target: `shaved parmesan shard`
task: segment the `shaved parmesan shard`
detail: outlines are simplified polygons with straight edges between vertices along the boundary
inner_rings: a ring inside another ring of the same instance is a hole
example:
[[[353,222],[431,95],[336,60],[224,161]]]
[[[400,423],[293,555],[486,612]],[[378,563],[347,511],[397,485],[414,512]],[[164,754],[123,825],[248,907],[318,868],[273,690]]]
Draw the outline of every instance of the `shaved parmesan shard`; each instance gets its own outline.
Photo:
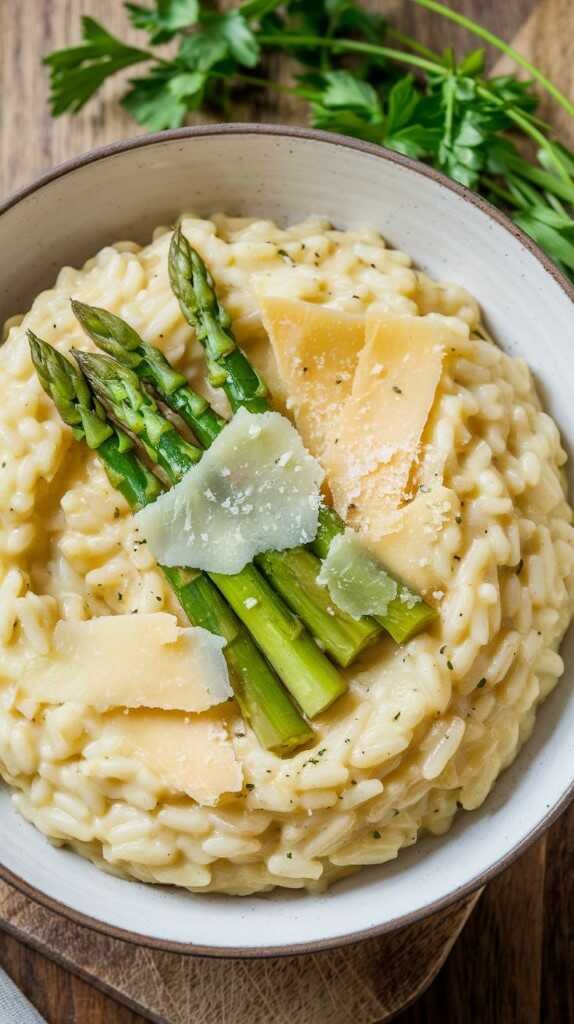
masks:
[[[460,503],[455,492],[443,486],[437,486],[429,492],[420,492],[415,499],[394,513],[388,525],[388,532],[374,541],[366,539],[367,546],[388,570],[419,592],[429,594],[444,581],[439,576],[433,562],[433,548],[439,540],[442,531],[453,522],[459,513]]]
[[[34,660],[19,685],[25,695],[41,703],[61,703],[72,701],[100,708],[112,707],[173,709],[188,712],[201,712],[232,697],[226,663],[222,651],[226,641],[200,627],[179,628],[175,617],[165,613],[102,616],[86,621],[59,621],[55,628],[51,655]]]
[[[336,537],[331,543],[327,557],[323,562],[318,582],[327,586],[332,599],[339,608],[358,620],[364,615],[386,615],[389,603],[397,596],[398,588],[397,583],[381,569],[380,563],[364,546],[359,537],[353,530],[347,529],[344,533]]]
[[[241,408],[226,426],[199,463],[190,469],[178,485],[135,515],[139,528],[157,559],[167,566],[187,566],[227,575],[236,574],[260,552],[286,549],[309,543],[317,532],[321,485],[324,474],[319,464],[305,449],[297,432],[289,421],[275,411],[255,415]]]
[[[340,514],[371,538],[380,536],[385,530],[389,516],[403,500],[412,468],[418,457],[421,438],[440,380],[445,349],[460,335],[449,319],[436,316],[378,316],[367,317],[366,343],[359,356],[351,393],[342,411],[338,436],[324,453],[322,458],[336,507]]]
[[[258,299],[264,325],[267,331],[285,391],[288,396],[289,409],[306,446],[313,455],[320,458],[325,448],[334,438],[342,405],[351,392],[358,355],[365,342],[365,322],[363,317],[357,317],[316,304],[293,299],[260,295]]]
[[[185,794],[201,804],[213,805],[223,793],[240,792],[243,784],[242,769],[237,761],[225,723],[210,715],[189,717],[174,712],[154,711],[132,711],[127,714],[115,712],[106,717],[102,734],[117,737],[121,740],[126,753],[134,756],[156,775],[166,789]]]

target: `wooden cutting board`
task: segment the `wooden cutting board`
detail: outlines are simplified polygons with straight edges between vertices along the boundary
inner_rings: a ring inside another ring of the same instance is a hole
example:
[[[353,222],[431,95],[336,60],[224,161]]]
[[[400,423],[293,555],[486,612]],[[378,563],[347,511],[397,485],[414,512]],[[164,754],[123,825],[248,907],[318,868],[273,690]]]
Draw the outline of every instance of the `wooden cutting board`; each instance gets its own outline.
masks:
[[[149,1019],[167,1024],[364,1024],[380,1024],[419,996],[439,971],[478,900],[478,895],[396,935],[313,956],[248,962],[199,959],[139,948],[85,929],[36,904],[12,888],[0,882],[0,958],[52,1024],[135,1024],[136,1017],[49,965],[47,956]],[[490,887],[457,948],[453,970],[444,983],[437,982],[419,1014],[413,1010],[410,1020],[510,1024],[564,1023],[574,1019],[574,1007],[567,989],[569,945],[568,880],[571,876],[572,814],[554,829],[548,845],[543,841]],[[55,164],[96,146],[142,132],[116,103],[122,82],[109,83],[101,101],[90,104],[80,117],[50,121],[47,110],[47,82],[39,61],[45,52],[78,41],[80,14],[91,14],[124,39],[131,37],[121,0],[0,0],[0,199]],[[519,47],[570,96],[574,91],[574,0],[447,0],[448,5],[477,19]],[[391,15],[395,24],[436,48],[469,43],[465,33],[404,0],[364,0],[367,5]],[[236,110],[237,119],[263,121],[301,121],[304,116],[293,100],[260,95]],[[545,101],[541,112],[572,137],[570,124],[557,108]],[[39,952],[32,954],[5,937],[9,933]]]
[[[271,1024],[382,1024],[412,1001],[428,986],[439,970],[479,898],[479,893],[428,919],[392,935],[313,955],[243,961],[189,956],[152,950],[99,934],[36,904],[12,887],[0,882],[0,926],[159,1024]]]

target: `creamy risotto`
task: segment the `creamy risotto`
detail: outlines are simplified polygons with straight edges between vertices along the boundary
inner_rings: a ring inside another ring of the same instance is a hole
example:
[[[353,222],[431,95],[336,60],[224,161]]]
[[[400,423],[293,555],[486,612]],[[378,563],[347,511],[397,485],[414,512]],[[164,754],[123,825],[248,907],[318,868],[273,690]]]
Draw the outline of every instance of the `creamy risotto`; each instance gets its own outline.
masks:
[[[570,619],[574,537],[563,472],[566,457],[554,422],[541,408],[527,365],[504,354],[484,331],[476,302],[462,287],[436,282],[413,268],[407,255],[389,248],[374,230],[338,231],[318,217],[282,230],[271,222],[215,215],[211,220],[184,217],[183,230],[208,264],[241,346],[268,382],[278,408],[289,411],[289,402],[262,324],[258,295],[281,295],[359,315],[372,308],[384,314],[445,316],[458,337],[456,351],[444,366],[417,457],[416,488],[422,494],[441,486],[447,509],[438,529],[423,526],[426,599],[439,611],[436,623],[401,647],[384,636],[345,671],[349,691],[313,722],[315,737],[306,747],[283,759],[262,747],[231,700],[204,713],[210,735],[229,735],[240,785],[210,803],[188,795],[165,769],[160,750],[148,761],[118,723],[118,713],[71,702],[41,704],[24,695],[20,686],[34,657],[50,655],[55,625],[103,616],[168,612],[187,624],[123,497],[113,488],[95,452],[75,442],[33,371],[26,334],[28,328],[65,354],[73,348],[93,349],[70,309],[70,297],[116,312],[163,353],[226,416],[225,399],[206,382],[203,354],[170,289],[166,265],[172,231],[162,227],[144,249],[126,241],[104,249],[80,270],[63,268],[53,289],[38,296],[27,315],[10,322],[0,357],[0,768],[20,812],[56,844],[67,844],[108,871],[149,882],[241,894],[277,887],[320,889],[359,866],[387,862],[424,833],[444,834],[457,811],[476,809],[532,731],[537,704],[548,695],[564,669],[558,646]],[[182,712],[164,711],[170,730],[186,724]]]

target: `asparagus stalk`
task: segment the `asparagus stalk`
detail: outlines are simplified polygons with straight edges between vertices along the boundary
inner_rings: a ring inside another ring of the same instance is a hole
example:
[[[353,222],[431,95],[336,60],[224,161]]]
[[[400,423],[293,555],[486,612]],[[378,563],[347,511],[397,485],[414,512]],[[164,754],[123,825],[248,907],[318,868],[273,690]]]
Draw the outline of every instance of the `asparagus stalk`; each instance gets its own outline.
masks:
[[[286,753],[311,739],[312,731],[299,713],[245,629],[206,575],[193,570],[161,567],[190,622],[224,637],[227,642],[224,651],[233,688],[244,717],[250,724],[262,745],[279,753]],[[97,452],[114,487],[123,494],[131,508],[136,510],[153,501],[163,490],[161,483],[136,456],[131,439],[109,421],[101,405],[94,400],[83,374],[67,359],[30,331],[28,334],[33,362],[44,389],[53,400],[62,418],[72,429],[75,438],[83,441]]]
[[[182,417],[190,427],[203,448],[208,448],[226,424],[226,420],[213,410],[205,398],[191,389],[185,376],[174,368],[157,347],[144,341],[140,336],[127,322],[103,308],[92,306],[77,300],[71,300],[72,309],[81,326],[96,345],[123,365],[134,370],[142,381],[152,386],[165,403]]]
[[[203,397],[192,390],[184,375],[175,370],[156,347],[146,342],[122,319],[103,309],[72,300],[74,313],[88,335],[100,348],[136,373],[140,380],[151,386],[167,406],[178,413],[204,447],[209,447],[226,424],[226,420],[215,412]],[[326,651],[342,666],[349,666],[364,648],[375,640],[381,631],[374,619],[366,617],[358,621],[333,605],[327,590],[317,582],[321,561],[308,550],[298,548],[285,551],[268,553],[255,558],[258,566],[287,604],[302,620],[314,636],[321,641]]]
[[[317,646],[299,619],[293,615],[255,566],[249,565],[235,575],[208,574],[241,619],[306,715],[311,718],[322,712],[346,690],[346,682]],[[172,484],[177,483],[196,461],[199,450],[184,440],[169,420],[165,419],[135,373],[108,355],[76,351],[75,355],[92,389],[112,420],[131,433],[144,448],[152,462],[161,464]]]
[[[270,408],[266,387],[233,337],[230,318],[218,300],[212,278],[200,255],[190,244],[179,225],[172,236],[168,264],[171,287],[178,300],[184,317],[195,330],[197,338],[206,351],[209,379],[213,386],[222,387],[234,412],[241,406],[259,412]],[[436,619],[435,611],[400,581],[396,581],[398,585],[397,597],[389,604],[385,615],[377,616],[377,620],[396,642],[401,643],[409,639]],[[311,547],[320,558],[325,557],[335,536],[344,531],[345,525],[334,510],[323,507],[320,513],[318,533]],[[381,566],[381,572],[390,575]]]
[[[375,617],[397,644],[403,644],[435,621],[438,613],[400,580],[396,580],[398,589],[396,597],[388,604],[385,615]],[[316,555],[322,559],[326,558],[331,544],[335,537],[344,531],[344,525],[335,510],[328,508],[323,508],[321,517],[319,530],[311,546]]]

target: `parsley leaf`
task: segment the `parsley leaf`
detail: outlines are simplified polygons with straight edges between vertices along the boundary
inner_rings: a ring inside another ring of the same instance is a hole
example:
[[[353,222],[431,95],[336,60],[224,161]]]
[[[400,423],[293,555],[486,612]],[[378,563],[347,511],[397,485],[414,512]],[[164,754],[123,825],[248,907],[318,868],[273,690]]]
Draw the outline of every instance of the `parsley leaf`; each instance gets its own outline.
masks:
[[[256,37],[241,11],[236,10],[223,14],[205,14],[201,16],[198,31],[184,38],[180,46],[179,57],[191,70],[207,71],[224,60],[231,60],[248,67],[254,67],[260,59],[260,51]]]
[[[420,101],[420,94],[415,87],[413,75],[406,75],[398,80],[389,91],[387,102],[387,123],[386,130],[389,136],[406,126],[412,125],[413,119]]]
[[[82,43],[78,46],[55,52],[46,56],[43,62],[51,68],[50,82],[51,86],[50,102],[52,116],[58,116],[67,111],[74,113],[78,112],[109,76],[133,64],[148,60],[154,56],[148,52],[124,45],[95,20],[88,17],[82,17]]]
[[[323,88],[321,96],[321,103],[330,110],[350,110],[374,123],[382,123],[382,112],[379,98],[376,91],[369,83],[357,78],[346,70],[328,72],[323,77]]]
[[[398,79],[391,87],[387,95],[385,132],[383,141],[386,146],[398,152],[416,159],[425,158],[436,155],[440,141],[442,117],[440,102],[435,98],[426,96],[410,74]]]
[[[313,125],[364,139],[428,163],[497,204],[552,257],[560,268],[574,280],[574,154],[554,139],[550,128],[536,116],[537,99],[533,79],[573,117],[574,105],[535,67],[511,50],[514,61],[530,72],[532,80],[519,79],[516,75],[487,76],[484,50],[478,47],[461,56],[450,47],[438,55],[421,42],[395,32],[389,47],[385,46],[386,19],[369,11],[360,0],[246,0],[221,13],[205,0],[130,0],[124,4],[133,25],[147,33],[153,46],[179,38],[177,56],[167,61],[158,54],[124,44],[91,18],[83,18],[81,44],[49,54],[44,60],[50,69],[52,114],[56,116],[66,111],[76,113],[112,74],[139,62],[151,62],[144,75],[132,81],[122,103],[138,122],[153,131],[183,125],[190,112],[206,107],[232,112],[236,87],[267,85],[271,88],[287,88],[262,72],[257,77],[244,73],[270,54],[285,53],[299,64],[291,91],[307,102]],[[465,26],[483,40],[486,35],[481,26],[465,18]],[[461,19],[439,3],[432,8],[445,18]],[[488,41],[508,53],[507,45],[488,34]],[[414,65],[417,75],[404,72]]]
[[[329,19],[329,26],[330,34],[339,33],[343,35],[347,33],[358,33],[368,41],[374,42],[383,38],[386,28],[386,20],[382,15],[368,11],[359,3],[354,0],[325,0],[325,9]]]
[[[506,106],[511,105],[521,110],[531,113],[536,109],[537,101],[532,91],[532,83],[528,81],[522,81],[512,76],[498,76],[488,79],[489,89],[496,97],[504,102]]]
[[[152,131],[158,131],[181,126],[184,122],[188,110],[184,97],[178,95],[177,86],[174,92],[172,83],[182,76],[174,76],[172,66],[167,65],[163,67],[153,68],[147,77],[138,79],[132,81],[130,90],[122,100],[122,105],[134,118],[138,123]]]
[[[281,6],[284,0],[247,0],[239,6],[239,12],[244,18],[249,19],[254,18],[261,19]]]
[[[149,35],[151,44],[159,44],[171,40],[181,29],[186,28],[196,23],[199,15],[199,0],[155,0],[154,9],[132,3],[125,4],[130,20],[135,27],[145,30]]]
[[[178,99],[185,100],[188,110],[196,109],[201,103],[205,86],[207,82],[207,75],[200,72],[182,72],[171,79],[169,83],[170,92]]]
[[[384,145],[393,150],[414,159],[424,159],[435,153],[440,139],[440,132],[437,128],[427,127],[421,124],[412,124],[384,138]]]
[[[464,76],[468,76],[477,75],[483,72],[485,64],[485,51],[482,47],[469,52],[464,58],[458,67],[459,73]]]
[[[305,76],[301,81],[312,86],[311,90],[304,89],[302,94],[312,99],[311,106],[312,122],[315,127],[339,132],[375,142],[381,142],[383,117],[380,99],[374,87],[345,70],[327,72],[323,75]]]

